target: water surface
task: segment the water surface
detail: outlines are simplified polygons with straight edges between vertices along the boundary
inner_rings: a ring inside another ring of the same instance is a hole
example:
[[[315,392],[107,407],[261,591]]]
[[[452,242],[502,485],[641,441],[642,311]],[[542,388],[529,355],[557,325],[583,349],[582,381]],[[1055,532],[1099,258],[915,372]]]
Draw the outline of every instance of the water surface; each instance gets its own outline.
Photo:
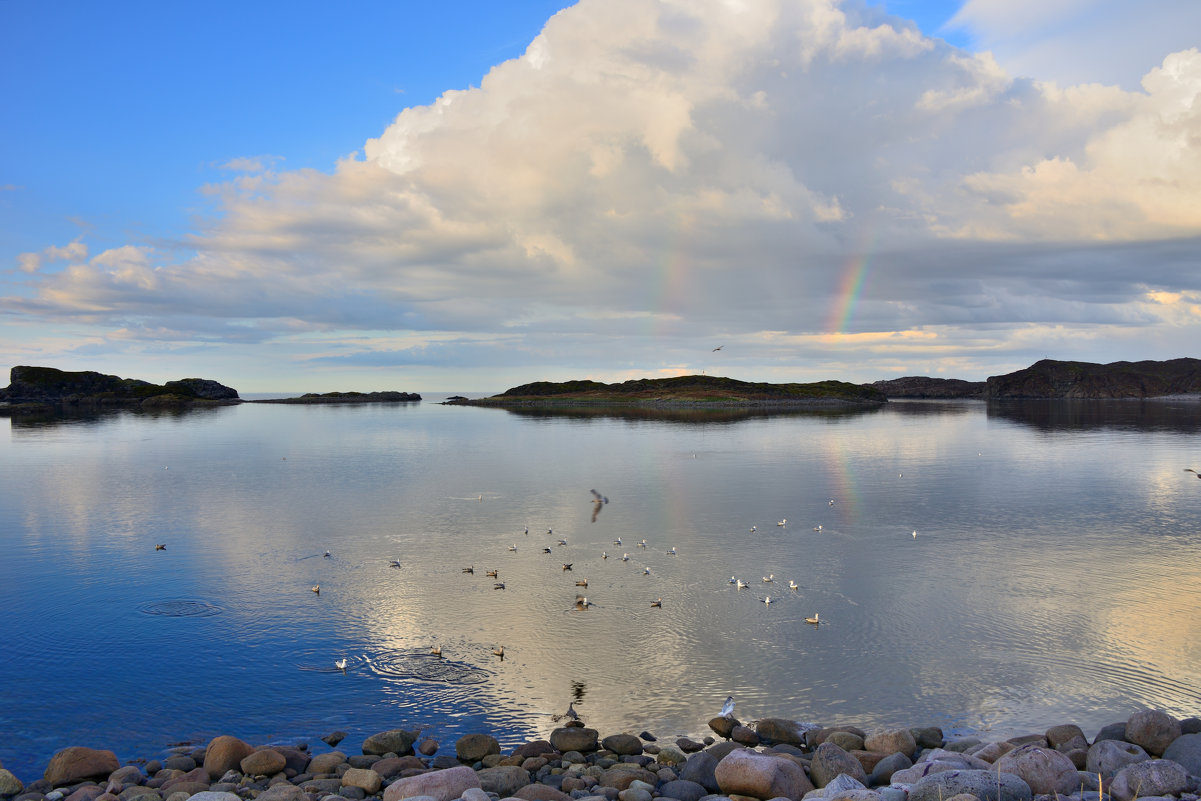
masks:
[[[1088,733],[1146,706],[1185,716],[1201,713],[1201,483],[1183,467],[1201,467],[1201,407],[1195,402],[1042,403],[896,402],[873,412],[765,415],[552,415],[425,403],[354,406],[236,406],[183,414],[119,412],[84,420],[13,423],[0,439],[0,539],[5,555],[0,594],[7,659],[0,661],[0,760],[26,782],[37,776],[55,750],[75,743],[115,749],[121,759],[158,755],[167,743],[231,733],[253,742],[318,738],[336,728],[349,730],[348,748],[385,727],[422,728],[449,747],[460,734],[488,730],[508,745],[548,733],[569,701],[603,734],[624,730],[699,735],[730,693],[743,721],[768,716],[865,726],[922,725],[1006,735],[1074,721]],[[610,499],[594,517],[591,488]]]

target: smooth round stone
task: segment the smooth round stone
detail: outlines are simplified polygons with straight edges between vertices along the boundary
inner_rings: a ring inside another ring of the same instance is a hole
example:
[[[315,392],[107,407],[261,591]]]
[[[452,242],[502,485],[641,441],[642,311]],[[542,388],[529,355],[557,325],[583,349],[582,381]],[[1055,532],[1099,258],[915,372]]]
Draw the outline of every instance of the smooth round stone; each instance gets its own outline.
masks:
[[[16,776],[9,771],[5,769],[0,768],[0,796],[15,796],[23,791],[24,785],[18,780]]]
[[[828,743],[835,745],[847,752],[859,750],[865,750],[863,738],[853,732],[845,731],[834,731],[825,740],[823,744]]]
[[[498,741],[492,736],[485,734],[469,734],[461,737],[456,741],[456,754],[460,761],[467,763],[473,763],[481,760],[487,755],[500,753],[500,747]]]
[[[50,760],[43,777],[51,786],[70,785],[88,779],[105,779],[113,772],[121,767],[113,751],[93,749],[81,746],[74,746],[59,751]]]
[[[1179,721],[1161,710],[1143,710],[1133,714],[1126,722],[1126,740],[1142,747],[1145,751],[1153,756],[1160,756],[1172,742],[1182,734]]]
[[[394,729],[373,734],[364,741],[361,749],[364,754],[386,755],[390,753],[397,755],[404,755],[411,753],[412,747],[416,739],[416,733],[401,729]]]
[[[598,733],[596,729],[575,727],[561,727],[553,731],[549,739],[551,746],[556,750],[562,753],[566,753],[570,751],[587,752],[597,751]]]
[[[623,801],[652,801],[653,797],[650,791],[640,787],[625,790],[620,793],[619,798]]]
[[[620,756],[635,755],[641,755],[644,749],[642,742],[638,737],[627,733],[621,733],[605,737],[601,742],[603,748]]]
[[[439,747],[439,744],[437,740],[430,738],[424,738],[417,747],[417,751],[424,756],[431,756],[436,753]]]
[[[313,774],[329,774],[334,772],[337,766],[345,763],[347,758],[343,752],[337,751],[333,751],[328,753],[315,756],[310,762],[308,766],[308,771]]]
[[[239,762],[242,773],[252,776],[270,776],[280,772],[285,768],[287,761],[283,755],[273,749],[262,749],[248,755]]]
[[[162,764],[164,768],[183,771],[185,773],[197,768],[197,763],[190,756],[182,755],[167,758]],[[148,773],[151,767],[148,763],[147,767]]]
[[[1037,795],[1058,794],[1068,794],[1079,785],[1077,770],[1074,764],[1063,754],[1055,750],[1034,745],[1024,745],[999,758],[995,764],[995,769],[1000,772],[1014,774],[1027,783],[1033,793]]]
[[[247,743],[231,735],[221,735],[213,739],[207,747],[203,767],[210,777],[214,779],[221,777],[229,771],[238,769],[242,760],[254,752],[254,748]]]

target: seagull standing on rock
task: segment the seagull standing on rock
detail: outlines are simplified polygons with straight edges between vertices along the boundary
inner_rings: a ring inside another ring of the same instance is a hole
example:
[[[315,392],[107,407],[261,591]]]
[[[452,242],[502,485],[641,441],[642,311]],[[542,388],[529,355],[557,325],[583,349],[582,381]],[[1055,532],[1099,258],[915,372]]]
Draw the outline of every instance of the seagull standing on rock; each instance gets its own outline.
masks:
[[[719,716],[728,719],[732,718],[735,705],[735,702],[732,695],[727,697],[723,705]]]

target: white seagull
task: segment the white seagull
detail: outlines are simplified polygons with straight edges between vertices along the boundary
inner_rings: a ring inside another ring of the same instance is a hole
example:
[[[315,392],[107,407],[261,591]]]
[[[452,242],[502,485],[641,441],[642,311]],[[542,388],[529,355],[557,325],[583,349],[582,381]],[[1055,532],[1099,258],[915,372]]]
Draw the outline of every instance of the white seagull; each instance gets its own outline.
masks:
[[[344,658],[336,661],[335,664],[338,669],[345,671],[347,666],[347,660]]]
[[[733,714],[735,702],[732,696],[728,696],[724,703],[719,716],[725,718],[730,718]]]
[[[819,613],[815,613],[813,617],[807,617],[805,620],[806,623],[817,625],[820,623],[819,617]]]

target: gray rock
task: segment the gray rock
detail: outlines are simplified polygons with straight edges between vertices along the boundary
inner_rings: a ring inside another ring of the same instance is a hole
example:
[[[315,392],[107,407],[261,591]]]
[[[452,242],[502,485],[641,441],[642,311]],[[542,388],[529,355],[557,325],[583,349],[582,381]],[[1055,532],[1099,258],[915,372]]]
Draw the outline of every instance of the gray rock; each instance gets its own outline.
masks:
[[[1076,766],[1063,754],[1052,749],[1031,744],[1019,747],[1006,754],[996,761],[994,769],[1002,773],[1011,773],[1021,778],[1029,786],[1032,793],[1040,795],[1051,794],[1068,794],[1079,785]]]
[[[607,750],[619,755],[639,755],[643,753],[644,748],[641,740],[632,734],[624,733],[607,736],[601,742],[602,747]]]
[[[707,794],[708,790],[703,785],[689,780],[680,779],[663,783],[659,788],[659,795],[666,797],[673,798],[679,801],[698,801]]]
[[[1131,715],[1126,724],[1126,740],[1140,746],[1153,756],[1160,756],[1173,740],[1181,736],[1180,722],[1162,710],[1142,710]]]
[[[718,793],[719,789],[715,776],[715,770],[718,763],[718,758],[708,751],[702,751],[689,755],[680,775],[681,779],[701,785],[710,793]]]
[[[843,730],[831,732],[822,744],[829,743],[835,745],[848,752],[862,750],[866,750],[863,737],[857,733]]]
[[[909,790],[908,801],[940,801],[962,793],[974,795],[981,801],[1031,801],[1033,796],[1028,785],[1017,776],[988,770],[952,770],[929,775],[915,783]]]
[[[1130,764],[1149,760],[1150,756],[1140,746],[1121,740],[1106,739],[1095,742],[1088,750],[1086,760],[1086,770],[1091,773],[1102,775],[1104,781],[1108,783],[1118,771]]]
[[[239,797],[234,793],[230,792],[212,791],[203,791],[190,796],[190,801],[241,801]]]
[[[1046,731],[1045,735],[1050,747],[1061,752],[1067,752],[1079,748],[1088,749],[1088,742],[1079,726],[1072,724],[1064,724],[1052,727]]]
[[[332,748],[337,746],[343,739],[348,736],[348,733],[344,731],[339,730],[326,735],[320,739]]]
[[[867,789],[863,783],[846,774],[841,774],[824,787],[825,792],[822,796],[829,799],[832,795],[846,791]]]
[[[1125,732],[1126,726],[1125,721],[1105,725],[1094,738],[1094,743],[1104,740],[1126,740]]]
[[[877,786],[889,784],[894,773],[898,771],[912,767],[913,763],[909,757],[899,753],[894,753],[877,762],[869,776],[869,786]]]
[[[365,740],[362,745],[363,754],[385,755],[392,752],[398,756],[412,753],[412,746],[416,739],[416,733],[401,729],[394,729],[372,735]]]
[[[1188,786],[1188,775],[1182,766],[1170,760],[1156,759],[1125,766],[1115,775],[1109,789],[1112,797],[1117,801],[1131,801],[1136,798],[1145,798],[1149,796],[1171,795],[1178,796]]]
[[[382,776],[377,772],[368,768],[351,768],[342,775],[341,780],[343,788],[353,787],[361,789],[367,794],[375,795],[382,787]]]
[[[1171,760],[1181,765],[1190,774],[1201,777],[1201,733],[1189,733],[1182,735],[1174,740],[1163,753],[1163,758]]]
[[[337,751],[333,751],[313,757],[308,766],[309,772],[313,774],[329,774],[334,772],[337,766],[346,762],[347,757],[343,752]]]
[[[984,743],[981,739],[974,737],[965,737],[946,742],[942,747],[944,750],[954,752],[965,752]]]
[[[847,774],[866,785],[867,777],[861,763],[853,756],[837,745],[827,740],[814,751],[810,767],[810,776],[813,783],[816,787],[824,787],[841,774]]]
[[[817,724],[779,718],[763,718],[756,723],[755,730],[760,739],[769,743],[782,743],[797,746],[805,745],[805,735],[807,731],[816,730],[822,728]]]
[[[945,742],[942,730],[938,727],[920,727],[909,729],[912,735],[918,748],[924,749],[928,748],[931,749],[943,747]]]
[[[195,760],[186,755],[177,755],[168,758],[162,764],[163,768],[175,770],[180,770],[186,773],[197,767]]]
[[[653,796],[651,792],[641,787],[629,788],[621,793],[620,798],[624,801],[652,801]]]

